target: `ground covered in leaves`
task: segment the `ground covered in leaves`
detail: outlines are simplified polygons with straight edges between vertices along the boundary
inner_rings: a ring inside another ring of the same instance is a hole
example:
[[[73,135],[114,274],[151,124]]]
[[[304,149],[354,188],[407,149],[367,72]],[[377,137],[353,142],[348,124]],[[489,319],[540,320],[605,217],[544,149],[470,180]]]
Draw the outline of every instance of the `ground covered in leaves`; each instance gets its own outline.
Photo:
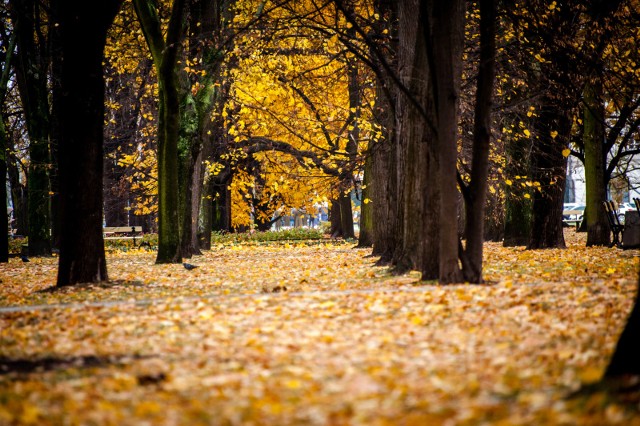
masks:
[[[632,306],[638,268],[638,251],[609,248],[585,248],[581,237],[568,231],[568,250],[527,251],[491,243],[486,244],[485,285],[440,286],[421,282],[416,274],[394,276],[364,249],[354,249],[352,244],[325,241],[223,244],[188,261],[198,267],[189,271],[181,265],[153,265],[155,253],[146,251],[112,252],[108,256],[109,283],[54,290],[57,258],[33,259],[26,264],[15,258],[0,267],[0,425],[87,425],[441,425],[640,424],[639,407],[600,392],[571,397],[581,387],[600,378]]]

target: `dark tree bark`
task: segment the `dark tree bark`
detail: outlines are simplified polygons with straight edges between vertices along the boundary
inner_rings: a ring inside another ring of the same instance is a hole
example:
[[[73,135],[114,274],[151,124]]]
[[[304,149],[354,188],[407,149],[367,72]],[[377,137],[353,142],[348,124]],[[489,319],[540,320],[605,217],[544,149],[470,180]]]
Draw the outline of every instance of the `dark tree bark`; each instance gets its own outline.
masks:
[[[532,179],[541,184],[541,191],[533,191],[533,214],[532,231],[527,249],[565,248],[562,218],[567,160],[562,151],[568,144],[571,128],[570,112],[564,107],[546,96],[540,109],[538,118],[535,122],[535,128],[538,138],[533,145],[532,156]],[[557,131],[558,135],[554,139],[551,135],[551,131]]]
[[[397,166],[397,232],[398,240],[393,257],[394,270],[398,273],[414,270],[421,271],[423,280],[438,278],[440,228],[438,222],[440,212],[439,201],[440,193],[437,172],[438,156],[433,141],[435,137],[435,108],[430,90],[432,78],[427,55],[428,17],[425,5],[416,0],[405,0],[398,3],[398,75],[401,85],[397,99],[395,131],[397,148],[396,168]]]
[[[9,254],[9,245],[8,236],[9,224],[8,217],[4,206],[7,206],[8,196],[6,183],[6,179],[8,168],[8,151],[9,143],[4,121],[4,115],[0,113],[0,206],[2,206],[0,213],[0,263],[4,263],[8,262]],[[2,39],[6,44],[7,48],[1,55],[2,71],[0,74],[0,105],[4,104],[10,73],[12,59],[16,38],[14,33],[8,42],[4,33]]]
[[[382,137],[370,149],[372,161],[372,171],[370,184],[372,195],[373,219],[373,244],[372,255],[379,256],[379,264],[387,264],[391,262],[396,248],[397,210],[397,183],[395,121],[395,95],[398,91],[388,73],[379,73],[376,88],[376,105],[375,112],[376,118],[381,127]],[[397,8],[392,0],[376,0],[374,6],[378,14],[385,18],[386,26],[380,25],[376,27],[376,32],[381,40],[386,40],[379,46],[373,46],[373,49],[378,49],[385,62],[394,65],[397,46],[394,42],[397,38]],[[387,38],[382,37],[385,29],[392,35]],[[385,69],[380,60],[376,59],[379,69]],[[374,50],[372,57],[377,58]]]
[[[17,51],[15,64],[16,78],[24,111],[29,139],[29,167],[27,180],[28,200],[28,220],[29,254],[33,256],[51,255],[50,231],[51,227],[49,170],[51,165],[49,141],[50,117],[47,85],[49,53],[46,38],[41,28],[43,11],[39,2],[35,0],[11,1],[12,20],[15,24],[15,30],[17,37]]]
[[[353,218],[353,214],[351,196],[351,192],[346,193],[342,193],[338,199],[339,210],[340,216],[340,221],[342,234],[342,238],[347,239],[355,239],[355,235]]]
[[[330,220],[331,224],[330,231],[331,238],[355,239],[355,235],[352,212],[351,199],[350,193],[340,193],[340,195],[335,199],[331,201],[330,214]]]
[[[506,188],[504,234],[503,247],[525,246],[529,243],[532,219],[532,202],[530,198],[523,197],[530,192],[528,187],[522,188],[518,183],[516,176],[528,176],[530,173],[530,161],[529,154],[531,149],[531,145],[529,139],[511,139],[506,141],[506,157],[505,176],[514,183]]]
[[[371,202],[371,186],[372,158],[370,154],[367,154],[367,158],[365,160],[365,164],[363,176],[361,196],[361,212],[359,224],[358,247],[372,247],[373,243],[373,206]]]
[[[178,145],[180,122],[179,86],[176,69],[179,56],[178,54],[184,34],[184,22],[186,11],[186,0],[174,0],[165,40],[156,6],[152,0],[134,0],[135,9],[152,56],[158,77],[159,94],[158,119],[158,251],[155,263],[178,263],[182,262],[181,243],[181,227],[179,211],[180,203],[179,194]]]
[[[480,54],[475,105],[471,179],[469,187],[463,192],[465,199],[465,228],[466,244],[462,261],[464,280],[473,283],[482,283],[482,269],[487,178],[489,166],[488,156],[489,156],[491,133],[491,116],[493,93],[495,54],[495,34],[496,6],[494,0],[480,0]]]
[[[231,232],[231,193],[227,186],[230,184],[230,176],[229,176],[220,180],[214,180],[211,186],[211,195],[213,203],[212,210],[212,231],[225,232]]]
[[[20,170],[17,159],[11,155],[7,155],[7,163],[9,183],[11,190],[11,198],[14,209],[13,212],[14,222],[14,226],[16,230],[16,234],[22,236],[28,235],[28,206],[27,195],[28,191],[25,185],[20,182]],[[6,141],[10,144],[10,150],[12,150],[11,142],[10,138]]]
[[[628,318],[627,323],[617,343],[615,350],[604,375],[604,379],[611,379],[626,375],[640,376],[640,345],[637,343],[640,342],[640,278],[639,281],[639,289],[637,293],[632,311]]]
[[[391,120],[384,119],[383,123],[391,123],[384,128],[382,139],[375,144],[372,149],[373,173],[370,185],[372,189],[372,203],[374,215],[373,220],[373,255],[380,256],[379,263],[384,264],[391,262],[396,245],[397,194],[396,187],[396,180],[397,174],[395,165],[396,151],[395,138],[393,128],[393,117],[390,111],[386,111]]]
[[[586,208],[583,222],[586,222],[587,240],[586,246],[608,246],[610,242],[610,229],[605,211],[602,206],[606,198],[606,189],[605,176],[606,158],[604,150],[604,106],[601,99],[602,83],[600,79],[596,81],[586,83],[584,90],[584,130],[583,134],[586,198]]]
[[[9,254],[9,248],[8,235],[9,225],[8,216],[6,210],[8,196],[6,188],[7,162],[7,147],[7,137],[4,124],[4,119],[0,113],[0,175],[2,178],[0,181],[0,206],[2,206],[0,213],[0,263],[4,263],[8,262]]]
[[[107,32],[121,4],[121,0],[111,0],[94,4],[79,0],[67,1],[54,2],[54,17],[60,24],[60,49],[63,59],[59,77],[62,90],[61,109],[55,112],[60,122],[60,139],[59,143],[60,165],[61,242],[57,286],[64,286],[84,282],[100,282],[108,279],[102,233],[103,124],[104,116],[104,84],[102,62]]]
[[[462,57],[464,33],[465,2],[461,0],[435,1],[431,21],[432,41],[428,45],[433,51],[430,63],[435,79],[434,88],[437,122],[437,148],[439,159],[439,166],[438,170],[440,190],[440,208],[439,225],[440,229],[439,250],[439,282],[444,283],[458,283],[464,281],[459,262],[460,255],[459,250],[458,216],[457,163],[458,112],[460,84],[462,75]],[[481,165],[481,156],[489,153],[481,153],[474,149],[474,160],[479,156],[474,165],[477,176],[483,183],[476,183],[477,196],[481,198],[483,203],[479,210],[484,213],[484,193],[482,186],[486,184],[486,166]],[[474,216],[471,225],[480,229],[480,269],[482,252],[482,216],[479,222]],[[484,149],[488,150],[488,139],[474,142],[474,148]],[[481,275],[480,271],[468,271],[471,276]],[[478,266],[472,263],[477,259],[473,258],[470,262],[474,267]],[[473,254],[479,249],[474,247]],[[484,142],[487,147],[481,147]],[[478,243],[472,240],[473,245]]]

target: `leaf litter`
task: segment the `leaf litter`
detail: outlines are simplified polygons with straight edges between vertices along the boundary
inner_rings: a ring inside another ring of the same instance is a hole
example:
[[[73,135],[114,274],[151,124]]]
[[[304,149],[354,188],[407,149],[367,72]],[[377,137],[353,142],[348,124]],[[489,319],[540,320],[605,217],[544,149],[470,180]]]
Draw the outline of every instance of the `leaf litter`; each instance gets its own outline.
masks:
[[[485,247],[485,277],[489,284],[440,286],[420,281],[416,273],[397,276],[376,265],[368,250],[341,243],[220,246],[188,261],[198,267],[189,271],[181,265],[153,265],[155,253],[142,251],[108,254],[109,283],[54,290],[57,258],[36,258],[27,264],[13,258],[0,271],[0,424],[199,425],[385,425],[640,424],[638,404],[624,404],[602,392],[575,399],[567,396],[601,377],[631,308],[638,269],[638,251],[609,248],[585,248],[581,236],[570,233],[568,250],[528,251],[488,242]]]

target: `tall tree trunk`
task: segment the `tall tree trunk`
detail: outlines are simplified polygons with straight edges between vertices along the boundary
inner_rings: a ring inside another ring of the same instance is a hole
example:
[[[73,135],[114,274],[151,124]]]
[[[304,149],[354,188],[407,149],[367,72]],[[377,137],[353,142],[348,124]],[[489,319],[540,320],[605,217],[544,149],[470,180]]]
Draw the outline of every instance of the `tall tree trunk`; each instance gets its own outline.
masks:
[[[447,1],[436,1],[433,8],[432,27],[432,44],[428,46],[433,49],[433,59],[430,64],[435,70],[434,94],[436,98],[437,122],[437,147],[439,159],[440,209],[439,270],[439,282],[444,283],[458,283],[464,281],[459,262],[458,208],[457,167],[458,110],[460,85],[462,74],[462,57],[464,33],[465,1],[459,0],[449,0]],[[476,195],[482,198],[484,190]],[[482,231],[482,221],[478,226]]]
[[[396,216],[397,212],[396,169],[396,148],[393,129],[393,124],[384,128],[382,139],[376,142],[372,149],[372,178],[369,185],[373,193],[371,197],[373,212],[373,247],[372,254],[380,257],[379,264],[386,264],[391,262],[396,244]]]
[[[380,256],[379,264],[387,264],[391,262],[396,248],[397,210],[397,183],[395,123],[395,94],[399,91],[387,73],[382,73],[378,78],[376,89],[376,105],[375,112],[376,118],[381,127],[381,138],[369,147],[372,159],[372,169],[370,185],[373,214],[373,255]],[[376,32],[382,36],[386,30],[391,33],[390,41],[379,47],[381,56],[385,52],[395,52],[398,45],[392,41],[397,39],[397,11],[396,6],[392,0],[375,0],[374,6],[381,19],[376,27]],[[382,59],[394,66],[395,58],[392,54],[387,53]],[[378,58],[379,68],[384,68]],[[375,51],[372,57],[377,58]]]
[[[465,194],[466,207],[465,211],[466,215],[465,226],[466,243],[463,259],[463,272],[465,280],[472,283],[482,283],[482,270],[487,179],[489,164],[488,159],[490,147],[491,129],[491,115],[494,77],[495,51],[495,32],[496,6],[494,0],[480,0],[480,53],[474,116],[474,126],[471,179],[470,185]]]
[[[370,153],[367,153],[363,176],[361,196],[361,212],[359,226],[358,247],[371,247],[373,244],[373,210],[371,200],[371,184],[370,186],[373,159]]]
[[[29,135],[29,167],[27,180],[28,200],[28,220],[29,254],[33,256],[51,255],[50,227],[51,228],[49,171],[51,164],[49,148],[49,129],[50,119],[47,82],[48,52],[45,48],[47,43],[39,26],[42,12],[40,3],[35,0],[12,1],[12,18],[15,23],[15,30],[17,37],[17,51],[15,67],[17,81],[25,116],[27,131]]]
[[[212,217],[212,230],[222,232],[231,232],[231,193],[228,187],[230,183],[230,175],[222,180],[214,180],[212,186],[211,195],[213,200]]]
[[[555,104],[552,100],[545,96],[544,100],[535,123],[535,131],[538,138],[533,145],[532,156],[532,177],[535,182],[539,182],[541,190],[533,192],[533,215],[532,230],[527,249],[566,248],[564,237],[562,216],[566,175],[567,158],[563,155],[563,151],[568,145],[571,128],[570,112],[560,105]],[[558,132],[556,137],[551,136],[552,132]]]
[[[513,183],[505,188],[506,195],[505,200],[505,218],[503,247],[508,247],[525,246],[529,243],[531,230],[532,216],[532,199],[524,196],[530,192],[528,187],[522,188],[519,184],[516,176],[530,176],[530,158],[531,144],[529,139],[512,139],[507,140],[505,144],[506,148],[506,156],[505,177]]]
[[[4,263],[8,262],[9,254],[9,245],[8,238],[9,224],[8,217],[5,206],[8,205],[7,179],[8,163],[8,152],[9,144],[4,119],[4,115],[0,112],[0,263]],[[10,73],[12,59],[16,41],[15,32],[11,37],[3,55],[2,71],[0,74],[0,105],[3,105],[6,96]]]
[[[355,239],[355,235],[353,218],[353,214],[351,196],[351,192],[346,193],[342,192],[338,200],[340,216],[340,220],[342,233],[342,237],[345,239]]]
[[[11,155],[7,155],[8,162],[7,163],[9,182],[11,189],[11,197],[13,208],[14,225],[16,229],[16,234],[23,236],[28,235],[28,208],[27,195],[28,191],[25,185],[20,180],[20,172],[17,159]],[[6,140],[10,144],[8,152],[13,150],[11,138]]]
[[[178,263],[182,262],[181,243],[181,226],[179,212],[180,207],[178,161],[178,145],[180,121],[179,85],[176,71],[179,51],[184,32],[184,22],[186,14],[186,0],[174,0],[165,42],[155,3],[151,0],[134,0],[135,9],[152,56],[158,77],[158,91],[159,95],[158,120],[158,251],[155,263]]]
[[[396,107],[397,171],[398,214],[397,231],[399,238],[393,257],[394,270],[399,273],[411,270],[421,271],[423,280],[438,279],[439,249],[439,200],[440,196],[437,169],[438,156],[434,146],[435,132],[434,107],[430,90],[432,89],[426,39],[428,31],[424,26],[427,21],[426,11],[419,0],[404,0],[398,3],[398,72],[401,85]]]
[[[8,262],[9,250],[8,236],[9,224],[6,209],[8,198],[6,181],[7,171],[7,137],[2,114],[0,114],[0,198],[0,263],[4,263]]]
[[[104,94],[104,85],[102,61],[107,32],[123,0],[113,0],[92,4],[80,0],[68,1],[54,2],[54,9],[60,16],[61,53],[63,58],[60,79],[62,90],[60,110],[56,111],[60,124],[60,180],[61,230],[60,253],[57,286],[64,286],[84,282],[99,282],[108,280],[102,232],[102,205]]]
[[[586,191],[586,206],[584,219],[587,230],[587,246],[593,246],[597,245],[608,246],[610,242],[610,230],[606,214],[602,206],[606,198],[605,170],[606,164],[604,149],[604,106],[601,99],[602,83],[600,79],[586,83],[584,90],[584,128],[583,132],[585,181]]]

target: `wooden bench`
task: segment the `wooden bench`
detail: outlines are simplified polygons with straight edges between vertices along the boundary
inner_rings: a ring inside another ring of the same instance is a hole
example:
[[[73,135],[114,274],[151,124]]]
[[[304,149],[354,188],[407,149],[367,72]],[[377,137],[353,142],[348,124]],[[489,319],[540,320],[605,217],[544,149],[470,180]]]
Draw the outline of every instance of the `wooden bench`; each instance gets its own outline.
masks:
[[[584,214],[584,210],[564,210],[562,214],[563,216],[563,223],[568,226],[574,226],[578,228],[583,219],[582,219],[578,217]],[[577,218],[573,219],[564,219],[564,216],[574,216]]]
[[[624,229],[624,225],[621,223],[617,214],[617,206],[615,201],[606,201],[602,203],[606,212],[608,221],[613,235],[613,239],[610,247],[616,246],[617,247],[621,247],[621,242],[620,237]]]
[[[103,227],[103,240],[123,240],[132,239],[135,247],[136,241],[136,237],[141,235],[142,231],[142,226],[124,226],[122,227]]]

